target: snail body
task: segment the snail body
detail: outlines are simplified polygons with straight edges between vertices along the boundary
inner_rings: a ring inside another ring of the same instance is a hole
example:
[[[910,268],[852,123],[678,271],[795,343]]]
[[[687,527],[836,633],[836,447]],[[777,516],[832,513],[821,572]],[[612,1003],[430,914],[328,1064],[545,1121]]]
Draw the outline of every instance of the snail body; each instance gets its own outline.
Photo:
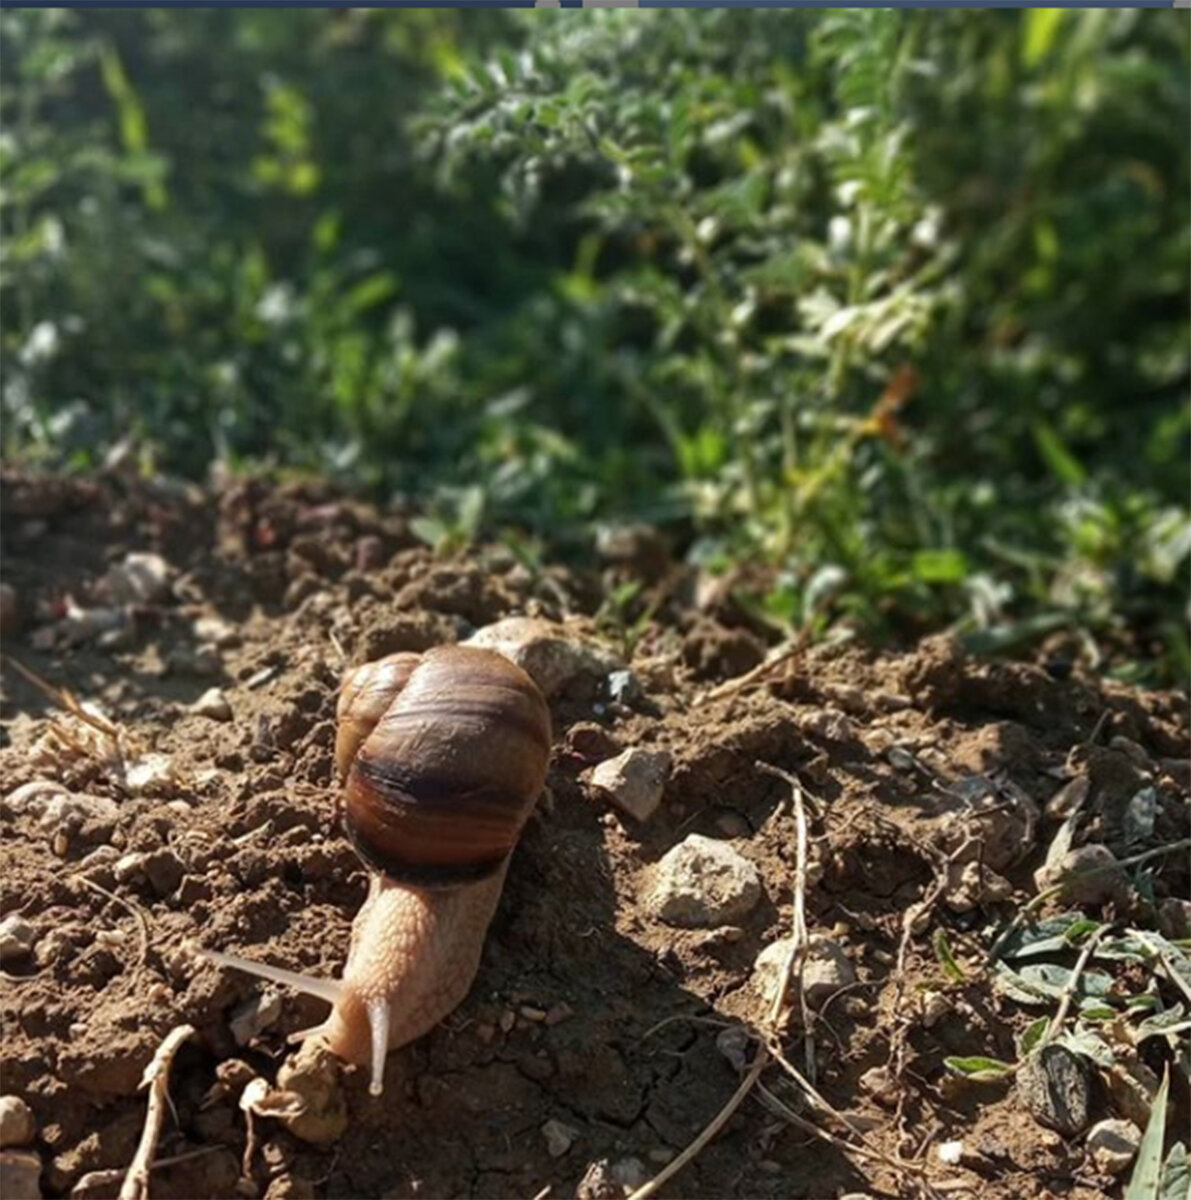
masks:
[[[358,668],[346,677],[339,698],[335,765],[343,783],[342,812],[349,839],[372,875],[368,897],[353,924],[349,955],[340,981],[322,980],[224,954],[206,952],[214,961],[320,996],[333,1004],[326,1022],[300,1036],[319,1036],[344,1061],[370,1066],[372,1094],[381,1093],[386,1052],[424,1035],[463,1000],[475,976],[488,927],[497,907],[511,852],[544,784],[550,749],[550,719],[544,698],[527,674],[497,653],[451,645],[419,655],[398,654]]]

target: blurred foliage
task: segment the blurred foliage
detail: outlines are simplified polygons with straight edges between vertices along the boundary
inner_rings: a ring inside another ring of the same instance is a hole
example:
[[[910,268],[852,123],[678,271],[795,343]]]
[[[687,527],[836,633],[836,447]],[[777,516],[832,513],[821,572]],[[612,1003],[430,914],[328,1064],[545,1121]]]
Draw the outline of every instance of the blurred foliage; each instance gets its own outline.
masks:
[[[312,469],[421,504],[423,535],[447,547],[502,528],[581,551],[596,521],[632,519],[664,524],[692,560],[717,570],[760,558],[771,582],[743,600],[778,630],[811,627],[906,636],[954,622],[983,648],[1008,648],[1060,629],[1120,649],[1137,678],[1187,680],[1191,335],[1188,325],[1189,43],[1180,13],[1156,11],[692,11],[562,14],[442,10],[7,11],[0,15],[4,455],[86,467],[116,446],[135,446],[151,466],[199,475],[213,462]]]

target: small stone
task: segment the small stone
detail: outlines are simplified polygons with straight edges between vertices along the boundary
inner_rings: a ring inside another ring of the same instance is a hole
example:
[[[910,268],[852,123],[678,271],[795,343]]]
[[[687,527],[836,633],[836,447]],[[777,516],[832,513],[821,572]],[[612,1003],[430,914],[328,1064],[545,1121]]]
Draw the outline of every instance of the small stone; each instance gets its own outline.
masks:
[[[639,821],[646,821],[657,810],[662,798],[671,763],[671,755],[666,751],[656,751],[634,748],[596,766],[588,776],[589,785],[598,792],[606,794],[616,806]]]
[[[807,953],[802,972],[802,983],[808,1006],[817,1009],[838,992],[856,981],[856,974],[853,965],[842,947],[833,939],[817,934],[809,939]]]
[[[560,1002],[551,1007],[546,1013],[545,1018],[545,1025],[552,1026],[562,1023],[574,1015],[573,1010],[566,1002]]]
[[[921,1011],[922,1023],[925,1028],[932,1028],[951,1011],[952,1005],[945,994],[935,991],[925,991],[921,997]]]
[[[566,1154],[574,1143],[578,1136],[578,1131],[567,1125],[555,1119],[550,1119],[541,1126],[541,1133],[545,1140],[548,1153],[552,1158],[559,1158]]]
[[[613,654],[561,624],[537,618],[511,617],[480,629],[464,644],[495,650],[525,670],[547,697],[582,675],[604,676],[624,667]]]
[[[730,839],[750,836],[752,829],[747,819],[740,813],[731,810],[721,812],[716,816],[715,821],[716,828],[724,838]]]
[[[1089,1069],[1084,1059],[1061,1045],[1049,1044],[1030,1056],[1017,1072],[1017,1088],[1027,1108],[1039,1123],[1066,1137],[1076,1136],[1088,1126],[1091,1101],[1091,1078]]]
[[[691,927],[713,927],[737,922],[755,907],[762,894],[760,878],[755,865],[726,843],[697,834],[691,834],[662,858],[656,869],[654,884],[647,899],[647,908],[667,924]]]
[[[271,1181],[266,1191],[264,1200],[316,1200],[318,1192],[313,1183],[305,1178],[293,1175],[286,1172],[279,1175]]]
[[[1087,1137],[1087,1148],[1098,1170],[1106,1174],[1115,1175],[1123,1173],[1134,1159],[1140,1145],[1141,1132],[1133,1122],[1121,1119],[1105,1119],[1093,1126]]]
[[[0,1148],[28,1145],[33,1139],[36,1127],[33,1113],[27,1104],[21,1097],[14,1095],[0,1096]]]
[[[281,1014],[282,1006],[280,994],[268,988],[257,995],[248,999],[232,1010],[229,1020],[229,1026],[237,1045],[246,1046],[264,1030],[274,1024]]]
[[[216,686],[205,691],[191,706],[191,710],[194,714],[207,717],[217,721],[229,721],[233,719],[233,712],[229,702],[221,689]]]
[[[612,672],[608,675],[607,682],[609,698],[612,702],[628,706],[633,705],[641,696],[641,688],[639,680],[633,671],[626,669]]]
[[[132,883],[144,877],[145,862],[148,856],[142,852],[131,852],[118,859],[113,868],[113,873],[118,883],[125,884]]]
[[[1191,901],[1176,897],[1167,897],[1158,904],[1158,927],[1165,937],[1171,940],[1180,940],[1191,936]]]
[[[1040,891],[1055,887],[1060,889],[1056,896],[1061,900],[1078,905],[1095,905],[1122,897],[1127,884],[1114,854],[1104,845],[1093,843],[1066,851],[1053,862],[1049,860],[1035,873],[1034,881]]]
[[[0,964],[11,962],[25,958],[31,953],[36,939],[36,931],[30,923],[14,913],[0,921]]]
[[[185,872],[184,865],[172,850],[163,849],[145,855],[142,865],[143,873],[158,896],[164,897],[173,894],[181,883]]]
[[[506,1034],[512,1031],[516,1022],[516,1014],[510,1009],[505,1009],[501,1014],[498,1022],[501,1030]]]
[[[150,791],[168,788],[174,784],[174,771],[172,761],[167,755],[159,753],[148,753],[133,762],[127,769],[125,775],[125,782],[129,790],[137,794]]]
[[[628,1192],[632,1192],[645,1185],[650,1180],[650,1174],[639,1158],[629,1157],[613,1163],[610,1173],[613,1181]]]
[[[230,648],[240,641],[240,636],[236,627],[222,618],[215,616],[206,616],[197,619],[193,625],[194,636],[198,641],[208,643],[219,648]]]
[[[39,1157],[32,1152],[5,1150],[0,1152],[0,1195],[6,1200],[40,1200],[43,1194],[40,1186],[41,1164]]]
[[[964,1150],[964,1143],[959,1139],[938,1144],[937,1149],[937,1156],[940,1163],[949,1166],[956,1166],[962,1161]]]
[[[993,903],[1009,899],[1012,895],[1012,885],[1003,877],[978,860],[962,863],[950,863],[948,870],[948,886],[944,893],[944,900],[948,908],[957,913],[965,913],[973,911],[986,903]]]
[[[115,822],[119,814],[118,805],[110,798],[71,793],[59,784],[45,780],[36,780],[19,787],[6,797],[4,807],[15,814],[33,816],[37,827],[43,833],[52,834],[69,822],[103,824]]]
[[[117,605],[160,603],[170,595],[169,566],[161,556],[150,553],[129,553],[121,562],[110,567],[99,583],[99,587],[106,600]]]

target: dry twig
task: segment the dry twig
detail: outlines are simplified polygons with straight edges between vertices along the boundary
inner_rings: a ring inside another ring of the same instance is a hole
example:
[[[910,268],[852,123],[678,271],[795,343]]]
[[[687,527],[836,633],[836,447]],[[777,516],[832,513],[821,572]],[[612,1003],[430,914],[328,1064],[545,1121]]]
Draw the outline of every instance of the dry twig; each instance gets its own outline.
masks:
[[[128,1170],[119,1194],[119,1200],[149,1200],[148,1179],[168,1102],[169,1071],[174,1057],[181,1045],[195,1033],[193,1026],[184,1024],[171,1029],[160,1044],[144,1074],[141,1087],[150,1089],[146,1119],[140,1142]]]

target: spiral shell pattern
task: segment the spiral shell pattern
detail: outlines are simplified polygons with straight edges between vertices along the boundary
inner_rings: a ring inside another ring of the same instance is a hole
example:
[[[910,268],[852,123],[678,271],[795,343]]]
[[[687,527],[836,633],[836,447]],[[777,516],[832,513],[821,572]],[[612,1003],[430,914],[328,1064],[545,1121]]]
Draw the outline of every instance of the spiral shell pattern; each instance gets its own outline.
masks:
[[[401,654],[363,666],[346,677],[340,697],[336,758],[341,775],[346,775],[343,810],[347,832],[358,854],[369,866],[396,880],[423,887],[442,887],[478,880],[494,874],[509,856],[545,782],[551,739],[549,712],[542,694],[524,671],[493,651],[449,645],[419,655]]]

